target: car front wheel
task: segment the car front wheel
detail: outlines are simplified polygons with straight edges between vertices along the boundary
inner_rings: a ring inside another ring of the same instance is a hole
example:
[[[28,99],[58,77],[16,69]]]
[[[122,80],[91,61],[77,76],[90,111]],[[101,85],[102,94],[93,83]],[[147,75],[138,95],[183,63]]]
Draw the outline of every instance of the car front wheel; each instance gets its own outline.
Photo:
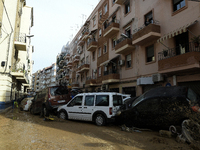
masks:
[[[64,119],[66,120],[67,118],[67,113],[64,111],[60,111],[59,114],[59,118]]]
[[[97,126],[101,126],[105,125],[105,117],[101,114],[97,114],[95,118],[95,123]]]

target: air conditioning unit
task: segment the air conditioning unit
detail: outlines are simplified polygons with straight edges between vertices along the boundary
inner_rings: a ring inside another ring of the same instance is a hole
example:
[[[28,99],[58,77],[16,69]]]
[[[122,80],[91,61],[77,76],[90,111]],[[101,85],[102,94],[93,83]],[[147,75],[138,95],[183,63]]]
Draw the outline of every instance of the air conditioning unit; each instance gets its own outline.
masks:
[[[124,62],[124,60],[119,60],[118,63],[120,66],[124,65],[125,60]]]
[[[155,82],[163,81],[164,79],[163,75],[159,74],[153,74],[152,77],[152,81]]]

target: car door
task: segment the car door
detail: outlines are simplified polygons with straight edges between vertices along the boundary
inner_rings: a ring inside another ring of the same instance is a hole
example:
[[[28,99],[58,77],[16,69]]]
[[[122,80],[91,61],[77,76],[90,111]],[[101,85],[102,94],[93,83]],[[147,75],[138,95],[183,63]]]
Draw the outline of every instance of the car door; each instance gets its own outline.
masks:
[[[149,126],[153,125],[157,125],[160,117],[160,110],[161,108],[160,103],[158,98],[150,98],[152,99],[147,99],[141,102],[135,106],[136,110],[138,113],[138,119],[141,124],[149,125]]]
[[[83,99],[83,95],[79,96],[76,96],[67,106],[67,111],[69,120],[70,119],[78,120],[82,120],[82,110],[83,106],[82,105]]]
[[[92,121],[92,116],[94,112],[94,105],[95,95],[86,95],[85,97],[83,106],[82,111],[82,118],[83,120]]]

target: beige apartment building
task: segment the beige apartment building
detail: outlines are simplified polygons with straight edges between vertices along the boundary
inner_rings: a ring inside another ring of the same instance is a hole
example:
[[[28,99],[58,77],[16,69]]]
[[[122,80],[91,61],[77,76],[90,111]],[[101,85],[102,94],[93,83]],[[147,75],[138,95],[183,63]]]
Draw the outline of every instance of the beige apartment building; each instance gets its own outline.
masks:
[[[0,48],[1,52],[0,59],[0,100],[0,110],[6,109],[12,105],[12,100],[16,99],[29,91],[30,89],[32,69],[32,54],[35,48],[31,44],[30,38],[32,37],[30,34],[31,28],[33,25],[33,8],[26,5],[26,0],[4,0],[0,2]]]
[[[33,74],[32,83],[32,91],[36,92],[40,91],[45,88],[48,87],[55,86],[57,85],[56,80],[56,63],[53,63],[51,66],[47,67],[46,67],[42,70],[38,70],[37,72]]]
[[[200,68],[199,64],[200,58],[200,47],[196,40],[200,34],[200,2],[185,0],[101,0],[68,46],[69,52],[63,53],[59,59],[59,65],[56,71],[63,76],[58,77],[60,85],[65,82],[72,88],[79,88],[85,91],[98,91],[102,90],[113,91],[129,94],[132,96],[137,96],[152,88],[159,86],[190,86],[195,91],[200,93]]]

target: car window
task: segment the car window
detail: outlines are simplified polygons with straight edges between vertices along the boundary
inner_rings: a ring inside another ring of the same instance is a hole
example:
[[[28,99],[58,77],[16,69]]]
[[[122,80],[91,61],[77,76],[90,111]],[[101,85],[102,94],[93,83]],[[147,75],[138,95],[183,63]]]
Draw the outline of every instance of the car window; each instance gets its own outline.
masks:
[[[70,102],[68,106],[81,106],[82,104],[82,102],[83,96],[78,96],[76,97]]]
[[[196,105],[194,104],[200,103],[199,100],[200,102],[200,99],[198,95],[191,89],[189,87],[188,91],[187,96],[191,102],[192,107],[194,105]]]
[[[137,98],[136,99],[132,104],[132,106],[133,108],[136,104],[144,99],[146,92]]]
[[[94,104],[94,95],[87,95],[89,96],[85,96],[85,101],[84,105],[87,106],[93,106]]]
[[[97,95],[96,97],[95,106],[109,106],[109,95]]]
[[[159,108],[160,108],[158,99],[148,99],[146,100],[145,100],[139,103],[136,107],[138,110],[139,111],[157,111],[158,109]]]
[[[52,96],[63,95],[68,94],[68,89],[65,87],[61,86],[59,87],[53,87],[50,89],[50,93]]]
[[[123,102],[122,97],[121,95],[120,95],[113,95],[113,106],[117,106],[122,105],[122,100]]]

